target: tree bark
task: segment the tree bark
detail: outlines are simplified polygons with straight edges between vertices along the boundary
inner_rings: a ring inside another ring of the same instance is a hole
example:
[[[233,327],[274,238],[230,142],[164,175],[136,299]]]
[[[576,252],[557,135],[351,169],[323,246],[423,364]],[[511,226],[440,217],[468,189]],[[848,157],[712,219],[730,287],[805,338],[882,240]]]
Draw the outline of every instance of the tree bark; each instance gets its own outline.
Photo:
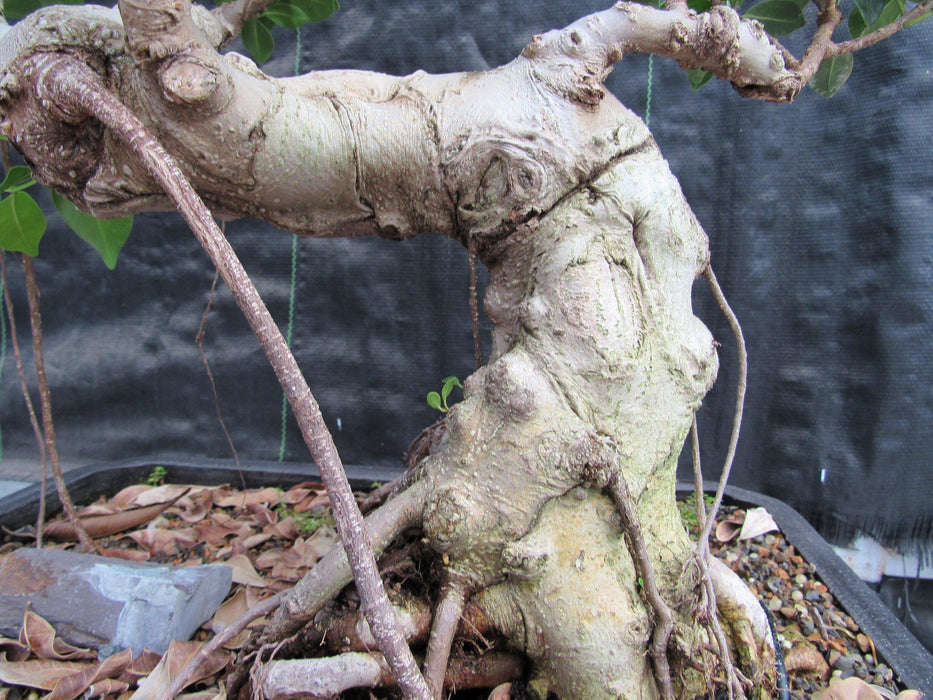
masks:
[[[691,311],[691,285],[709,267],[708,241],[644,124],[601,87],[613,63],[629,50],[650,50],[719,72],[742,88],[770,99],[791,99],[800,85],[768,38],[724,6],[702,15],[622,4],[534,38],[514,62],[485,73],[396,77],[353,71],[335,71],[277,80],[264,75],[246,58],[214,51],[229,38],[231,21],[177,1],[158,13],[149,2],[120,2],[122,12],[55,7],[32,15],[0,39],[0,129],[33,164],[36,177],[93,214],[112,216],[169,206],[162,189],[119,136],[93,119],[62,112],[36,94],[33,64],[52,51],[80,58],[163,145],[216,216],[257,216],[301,235],[410,237],[423,232],[439,232],[460,241],[490,269],[485,308],[493,326],[490,362],[465,381],[464,401],[449,410],[444,438],[411,475],[418,513],[403,516],[419,524],[447,579],[472,592],[499,629],[533,660],[536,675],[562,698],[689,697],[707,692],[706,668],[716,670],[712,632],[693,615],[703,597],[692,546],[680,522],[674,496],[676,462],[696,411],[717,374],[714,338]],[[771,683],[769,639],[762,612],[735,591],[743,585],[728,571],[714,570],[714,583],[730,605],[721,608],[726,632],[747,651],[743,672],[766,689]],[[296,592],[272,622],[273,631],[291,628],[290,614],[303,615]],[[442,656],[451,623],[443,622],[433,658]],[[329,592],[340,574],[304,587]],[[659,617],[670,616],[651,647]],[[650,603],[642,587],[651,572]]]

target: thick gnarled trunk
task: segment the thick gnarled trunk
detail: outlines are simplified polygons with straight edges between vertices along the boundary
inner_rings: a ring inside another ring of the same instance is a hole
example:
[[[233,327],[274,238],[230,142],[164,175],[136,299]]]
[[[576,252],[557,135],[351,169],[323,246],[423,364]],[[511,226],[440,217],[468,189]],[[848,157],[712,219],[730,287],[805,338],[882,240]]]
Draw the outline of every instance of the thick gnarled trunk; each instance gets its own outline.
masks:
[[[644,124],[602,88],[602,80],[624,51],[663,49],[661,36],[677,28],[685,42],[667,49],[697,66],[712,58],[689,48],[690,33],[722,34],[721,51],[752,57],[730,61],[727,73],[744,90],[797,91],[778,51],[724,7],[702,17],[621,5],[534,39],[518,59],[482,74],[388,76],[340,70],[285,80],[269,79],[244,57],[215,53],[228,34],[215,15],[177,3],[161,13],[145,3],[124,2],[116,11],[56,8],[32,16],[2,38],[2,129],[33,164],[37,177],[94,214],[117,215],[167,206],[163,191],[119,135],[84,116],[61,112],[39,69],[50,53],[65,54],[90,67],[160,141],[217,216],[259,216],[297,234],[321,236],[378,235],[402,239],[427,231],[452,236],[477,253],[491,271],[485,306],[493,325],[493,357],[465,383],[465,400],[449,411],[445,433],[410,476],[410,486],[370,526],[378,549],[405,524],[420,524],[454,594],[447,609],[455,615],[462,597],[472,594],[495,623],[535,663],[535,673],[563,698],[655,697],[669,675],[677,698],[703,694],[720,672],[694,548],[680,522],[674,499],[675,464],[700,402],[716,377],[717,361],[713,337],[691,311],[691,285],[708,267],[708,242]],[[730,571],[712,570],[727,630],[737,643],[756,650],[744,674],[767,687],[769,650],[760,610]],[[301,586],[272,622],[270,634],[281,637],[315,614],[303,596],[327,598],[350,576],[338,555]],[[673,634],[654,646],[660,615],[657,593],[672,615]]]

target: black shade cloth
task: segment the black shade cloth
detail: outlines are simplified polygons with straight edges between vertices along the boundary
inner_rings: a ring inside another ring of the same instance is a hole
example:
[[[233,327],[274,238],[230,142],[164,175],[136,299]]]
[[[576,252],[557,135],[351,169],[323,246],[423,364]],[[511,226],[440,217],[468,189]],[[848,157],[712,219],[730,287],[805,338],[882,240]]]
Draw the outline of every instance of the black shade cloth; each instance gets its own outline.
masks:
[[[712,83],[693,93],[677,65],[657,58],[652,63],[650,126],[711,239],[714,268],[745,330],[750,364],[748,397],[733,483],[781,498],[799,509],[830,538],[864,528],[887,541],[930,538],[933,510],[929,462],[933,443],[933,158],[933,25],[930,21],[858,55],[852,80],[832,101],[805,90],[792,106],[777,106],[741,100],[726,84]],[[88,462],[167,454],[195,460],[230,456],[195,341],[214,273],[178,215],[141,215],[113,273],[53,215],[37,266],[42,291],[47,361],[61,452],[71,462]],[[228,234],[282,328],[294,317],[293,347],[347,464],[397,464],[408,442],[437,417],[423,397],[451,373],[464,377],[473,367],[466,256],[456,244],[433,235],[400,244],[381,240],[297,240],[294,297],[291,286],[293,238],[255,220],[228,224]],[[266,71],[290,76],[300,47],[300,69],[361,68],[399,74],[485,69],[512,59],[534,33],[563,25],[610,2],[351,0],[330,20],[301,33],[276,30],[277,51]],[[227,290],[220,288],[207,321],[204,348],[212,366],[224,419],[241,458],[307,460],[307,451],[290,416],[283,432],[281,391]],[[699,421],[706,477],[716,478],[731,426],[735,376],[735,344],[707,289],[697,283],[695,307],[722,343],[720,381],[706,400]],[[32,458],[37,451],[23,407],[5,323],[0,408],[3,458]],[[625,58],[609,79],[609,88],[629,107],[644,117],[649,91],[647,56]],[[28,328],[20,271],[11,279],[20,329]]]

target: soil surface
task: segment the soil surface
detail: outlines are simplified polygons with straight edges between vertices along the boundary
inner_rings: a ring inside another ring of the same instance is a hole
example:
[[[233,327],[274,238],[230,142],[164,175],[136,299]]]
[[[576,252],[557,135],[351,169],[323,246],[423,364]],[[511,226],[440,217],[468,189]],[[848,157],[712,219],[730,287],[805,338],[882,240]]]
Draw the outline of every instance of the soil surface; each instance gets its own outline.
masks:
[[[234,586],[226,603],[195,637],[200,640],[208,639],[249,606],[278,590],[290,587],[336,542],[327,495],[320,484],[309,482],[284,490],[272,488],[242,491],[229,487],[194,487],[161,514],[126,531],[95,540],[105,554],[122,558],[185,565],[223,561],[234,568]],[[711,542],[711,551],[747,581],[769,611],[780,640],[792,698],[807,698],[834,678],[855,676],[873,685],[882,697],[892,697],[902,689],[872,642],[838,604],[810,566],[777,531],[743,541]],[[415,540],[383,556],[390,592],[412,596],[431,594],[427,560]],[[102,497],[82,512],[98,516],[127,512],[136,507],[176,498],[187,486],[147,484],[127,488],[111,498]],[[499,642],[482,634],[459,642],[465,654],[505,649]],[[0,700],[13,700],[30,695],[28,687],[0,685]],[[350,589],[335,607],[335,615],[354,615],[355,593]],[[30,543],[19,536],[4,535],[0,556]],[[725,505],[719,519],[743,520],[744,511]],[[391,693],[352,692],[348,697],[389,697]],[[512,698],[527,694],[521,681],[513,684]],[[691,530],[690,506],[682,508],[687,529]],[[230,659],[244,640],[243,634],[231,644]],[[469,697],[487,697],[490,689],[470,692]],[[48,542],[48,546],[75,548],[73,543]],[[206,685],[216,693],[218,675]]]

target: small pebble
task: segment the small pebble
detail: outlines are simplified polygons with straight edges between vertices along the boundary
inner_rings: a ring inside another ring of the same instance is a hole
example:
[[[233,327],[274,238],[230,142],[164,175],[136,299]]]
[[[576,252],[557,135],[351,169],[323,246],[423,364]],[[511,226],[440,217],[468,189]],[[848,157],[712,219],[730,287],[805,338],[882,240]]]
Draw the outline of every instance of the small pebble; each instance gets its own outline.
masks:
[[[816,590],[808,590],[804,595],[805,600],[809,602],[816,602],[822,600],[822,594]]]
[[[805,584],[808,580],[808,577],[804,574],[798,574],[794,579],[796,584],[801,585]]]
[[[841,655],[832,663],[833,667],[841,671],[850,670],[854,668],[854,661],[852,657],[848,655]]]
[[[773,597],[768,600],[768,605],[769,609],[773,612],[779,611],[783,604],[779,597]]]

